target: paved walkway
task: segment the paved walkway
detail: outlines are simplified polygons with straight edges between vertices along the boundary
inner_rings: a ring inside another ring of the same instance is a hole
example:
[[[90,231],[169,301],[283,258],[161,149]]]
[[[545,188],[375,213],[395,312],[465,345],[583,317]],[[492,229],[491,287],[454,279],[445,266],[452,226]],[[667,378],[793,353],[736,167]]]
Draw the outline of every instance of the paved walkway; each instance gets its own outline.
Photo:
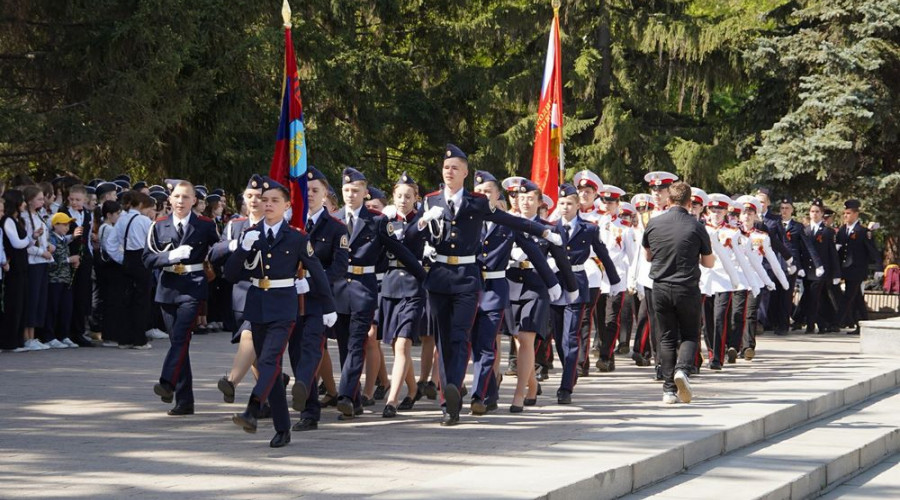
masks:
[[[616,372],[579,380],[572,406],[556,406],[554,397],[560,369],[553,371],[538,405],[517,416],[507,413],[512,383],[503,384],[501,411],[485,417],[462,416],[462,426],[440,428],[438,405],[423,399],[415,409],[390,420],[381,418],[382,401],[353,423],[337,422],[335,409],[325,411],[318,431],[294,434],[291,445],[275,451],[267,446],[273,432],[268,422],[261,422],[259,434],[246,434],[230,422],[230,414],[241,409],[250,388],[247,382],[238,387],[237,404],[223,404],[215,383],[230,365],[234,349],[225,333],[194,337],[192,355],[197,415],[171,418],[164,413],[169,408],[151,393],[168,342],[156,340],[154,349],[144,352],[97,348],[0,355],[0,496],[55,498],[164,498],[174,494],[187,498],[283,498],[290,497],[339,498],[377,495],[389,498],[451,497],[464,484],[467,497],[536,497],[552,489],[543,485],[581,467],[628,458],[627,454],[668,444],[679,429],[686,433],[722,426],[746,413],[803,395],[805,384],[823,384],[823,369],[838,363],[847,374],[887,362],[858,356],[858,338],[843,335],[760,337],[758,357],[715,373],[705,369],[695,380],[695,404],[663,407],[659,383],[651,381],[651,370],[620,360]],[[491,488],[495,474],[513,474],[522,486],[498,491]]]

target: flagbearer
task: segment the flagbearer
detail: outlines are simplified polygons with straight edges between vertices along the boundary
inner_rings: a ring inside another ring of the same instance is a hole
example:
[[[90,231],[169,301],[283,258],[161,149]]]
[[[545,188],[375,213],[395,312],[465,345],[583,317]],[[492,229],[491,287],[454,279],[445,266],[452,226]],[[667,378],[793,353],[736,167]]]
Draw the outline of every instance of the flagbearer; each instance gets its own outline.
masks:
[[[194,413],[194,401],[189,350],[192,326],[196,319],[200,301],[206,300],[208,295],[207,281],[203,268],[210,247],[220,239],[212,219],[194,214],[192,210],[196,200],[194,187],[190,182],[181,180],[167,180],[167,185],[171,192],[169,199],[172,209],[172,214],[157,220],[150,228],[147,247],[144,251],[143,262],[149,268],[160,270],[156,292],[155,301],[160,304],[170,343],[158,383],[154,387],[154,392],[167,404],[175,400],[176,406],[169,411],[169,415],[189,415]]]
[[[268,400],[272,409],[272,416],[276,434],[269,444],[273,449],[290,443],[290,421],[281,366],[282,359],[298,315],[306,313],[301,309],[297,294],[306,294],[317,307],[313,312],[320,321],[334,321],[334,307],[330,284],[305,232],[289,226],[284,217],[290,203],[290,193],[287,188],[265,176],[261,201],[264,207],[264,219],[244,232],[237,249],[229,256],[225,269],[226,278],[233,282],[242,280],[246,268],[252,276],[244,311],[244,319],[250,322],[259,375],[246,409],[243,413],[233,415],[233,421],[247,432],[255,433],[262,403]]]

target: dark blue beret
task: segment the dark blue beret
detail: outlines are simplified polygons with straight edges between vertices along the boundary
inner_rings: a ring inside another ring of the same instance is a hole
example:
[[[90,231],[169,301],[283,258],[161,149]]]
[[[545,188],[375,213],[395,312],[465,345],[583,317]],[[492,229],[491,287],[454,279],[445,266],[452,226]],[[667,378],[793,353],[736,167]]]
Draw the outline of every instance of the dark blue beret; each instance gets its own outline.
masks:
[[[366,177],[362,173],[356,169],[351,167],[345,167],[342,173],[342,185],[347,184],[354,182],[361,181],[366,181]]]
[[[487,171],[477,170],[474,176],[474,183],[476,186],[487,182],[496,182],[499,186],[499,182],[497,178]]]
[[[467,156],[460,148],[453,144],[448,143],[445,148],[444,159],[455,158],[460,158],[467,161],[468,160]]]

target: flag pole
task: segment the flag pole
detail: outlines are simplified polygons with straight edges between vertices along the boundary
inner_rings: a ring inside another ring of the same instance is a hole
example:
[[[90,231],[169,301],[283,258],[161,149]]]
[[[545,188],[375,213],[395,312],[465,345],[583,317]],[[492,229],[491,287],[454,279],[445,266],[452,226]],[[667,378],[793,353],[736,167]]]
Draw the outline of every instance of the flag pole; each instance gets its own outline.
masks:
[[[560,131],[560,137],[558,155],[558,186],[561,186],[564,181],[565,175],[564,143],[562,135],[562,131]],[[561,0],[551,0],[551,5],[553,9],[554,17],[554,21],[557,27],[557,32],[558,34],[559,16],[558,12],[561,5]],[[557,47],[558,50],[561,50],[561,47]]]

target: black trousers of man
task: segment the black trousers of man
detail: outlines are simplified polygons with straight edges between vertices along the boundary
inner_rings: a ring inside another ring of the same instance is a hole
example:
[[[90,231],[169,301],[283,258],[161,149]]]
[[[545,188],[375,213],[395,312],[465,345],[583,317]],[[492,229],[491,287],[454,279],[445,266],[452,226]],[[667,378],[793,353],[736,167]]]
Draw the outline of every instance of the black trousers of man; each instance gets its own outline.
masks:
[[[863,281],[859,280],[845,280],[845,289],[842,301],[840,305],[838,319],[835,326],[842,327],[853,327],[858,326],[858,320],[868,320],[868,313],[861,287]]]
[[[697,351],[701,310],[701,294],[698,286],[655,282],[651,299],[653,303],[653,316],[659,336],[659,356],[661,360],[664,392],[675,392],[674,374],[677,369],[689,374]]]

